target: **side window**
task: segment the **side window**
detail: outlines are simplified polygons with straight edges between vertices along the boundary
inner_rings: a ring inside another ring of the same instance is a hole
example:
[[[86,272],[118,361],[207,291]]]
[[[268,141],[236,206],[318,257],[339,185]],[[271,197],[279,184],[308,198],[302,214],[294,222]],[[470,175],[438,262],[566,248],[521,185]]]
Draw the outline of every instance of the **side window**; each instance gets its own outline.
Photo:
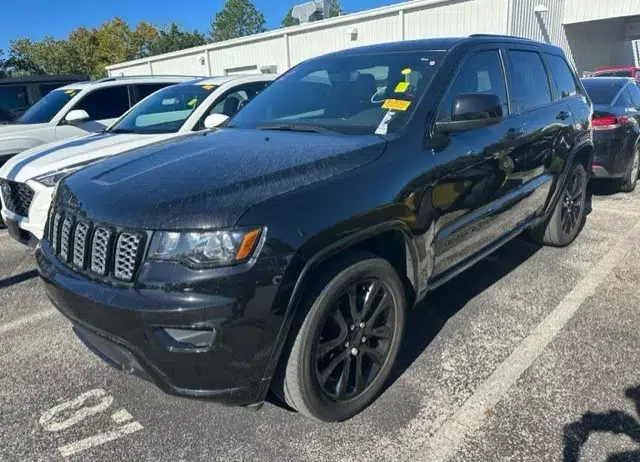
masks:
[[[537,52],[509,50],[508,57],[511,74],[511,98],[513,106],[518,113],[551,102],[551,95],[547,75],[542,61],[540,56]]]
[[[559,98],[565,98],[578,94],[578,87],[571,71],[565,59],[559,56],[553,55],[546,55],[547,62],[549,66],[550,72],[558,94]]]
[[[238,86],[220,97],[216,103],[205,115],[205,117],[211,114],[223,114],[232,117],[245,104],[254,97],[267,86],[268,82],[257,82]]]
[[[173,84],[167,83],[155,83],[151,84],[147,83],[148,84],[138,84],[134,85],[137,91],[138,101],[140,101],[145,98],[149,95],[163,88]]]
[[[631,108],[632,107],[636,108],[640,108],[640,88],[637,83],[633,82],[628,85],[628,87],[632,104]]]
[[[129,99],[128,88],[124,85],[119,85],[95,90],[83,98],[73,109],[83,109],[89,114],[90,120],[100,120],[120,117],[125,112],[129,109]]]
[[[633,102],[631,98],[631,94],[628,87],[621,92],[616,100],[615,105],[616,107],[627,108],[632,107],[634,106]]]
[[[444,99],[437,118],[438,122],[450,122],[454,98],[458,95],[468,93],[492,93],[498,96],[501,100],[504,114],[508,115],[508,107],[505,82],[499,52],[496,50],[479,51],[468,58],[462,66]]]
[[[9,111],[20,110],[29,107],[29,102],[27,86],[17,85],[12,85],[10,86],[0,86],[0,108]]]

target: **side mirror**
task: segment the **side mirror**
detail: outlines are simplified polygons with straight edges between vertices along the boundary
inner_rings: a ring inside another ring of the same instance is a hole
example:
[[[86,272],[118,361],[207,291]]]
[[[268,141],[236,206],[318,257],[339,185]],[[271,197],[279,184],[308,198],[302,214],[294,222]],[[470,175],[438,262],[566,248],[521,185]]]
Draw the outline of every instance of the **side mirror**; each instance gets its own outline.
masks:
[[[502,102],[498,96],[494,94],[478,93],[469,93],[467,94],[460,94],[455,97],[452,105],[450,122],[437,122],[435,125],[438,132],[446,134],[477,129],[486,127],[500,123],[503,118]]]
[[[230,118],[223,114],[211,114],[205,118],[204,123],[205,128],[210,129],[218,127],[226,122]]]
[[[76,109],[69,112],[64,119],[67,123],[72,124],[81,122],[89,120],[90,116],[85,110],[80,109]]]

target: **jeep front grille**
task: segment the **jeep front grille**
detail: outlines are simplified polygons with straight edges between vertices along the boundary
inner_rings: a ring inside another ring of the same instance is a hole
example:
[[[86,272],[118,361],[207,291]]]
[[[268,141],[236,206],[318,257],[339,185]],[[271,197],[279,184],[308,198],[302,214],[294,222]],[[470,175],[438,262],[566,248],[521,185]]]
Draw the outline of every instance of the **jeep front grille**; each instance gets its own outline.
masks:
[[[23,217],[27,217],[29,210],[31,204],[35,193],[31,187],[23,183],[0,179],[0,189],[5,205],[9,211]]]

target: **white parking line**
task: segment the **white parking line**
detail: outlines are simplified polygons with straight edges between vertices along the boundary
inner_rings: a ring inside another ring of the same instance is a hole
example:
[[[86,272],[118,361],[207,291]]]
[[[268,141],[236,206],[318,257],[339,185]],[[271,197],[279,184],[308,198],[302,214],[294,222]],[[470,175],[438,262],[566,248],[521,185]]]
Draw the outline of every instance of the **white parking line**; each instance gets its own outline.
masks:
[[[530,333],[505,361],[501,363],[486,381],[481,384],[456,412],[443,423],[433,436],[425,441],[417,435],[408,441],[415,441],[413,452],[409,459],[413,461],[446,461],[456,453],[468,434],[478,429],[487,418],[486,412],[494,407],[555,338],[588,297],[594,294],[597,288],[616,267],[640,237],[640,221],[633,228],[619,239],[607,254],[593,266],[587,274],[547,317]]]
[[[68,457],[79,452],[98,446],[143,429],[143,426],[138,422],[132,422],[116,429],[102,433],[98,435],[92,436],[68,445],[57,448],[63,457]]]
[[[29,316],[23,317],[8,323],[0,326],[0,335],[3,335],[9,332],[20,328],[26,325],[40,321],[51,317],[57,314],[57,310],[51,308],[31,315]]]

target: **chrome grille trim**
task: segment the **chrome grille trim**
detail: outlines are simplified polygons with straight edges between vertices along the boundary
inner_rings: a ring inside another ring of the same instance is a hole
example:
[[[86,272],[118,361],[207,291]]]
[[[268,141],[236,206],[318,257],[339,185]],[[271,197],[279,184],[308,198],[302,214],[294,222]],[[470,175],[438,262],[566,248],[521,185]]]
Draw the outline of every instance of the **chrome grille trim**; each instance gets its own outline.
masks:
[[[35,194],[34,190],[29,186],[27,184],[8,180],[0,179],[0,191],[7,209],[18,216],[27,217],[32,202]]]
[[[61,259],[65,262],[69,262],[69,249],[71,245],[70,241],[73,224],[73,220],[71,216],[66,216],[63,221],[61,230],[60,235],[60,255]]]
[[[89,236],[90,224],[83,222],[79,222],[76,227],[74,238],[73,255],[73,264],[79,268],[84,269],[86,260],[87,241]]]
[[[58,252],[59,234],[62,215],[60,213],[56,213],[54,217],[52,228],[51,237],[51,241],[52,249],[55,254]]]
[[[109,248],[112,233],[109,229],[102,227],[97,227],[94,233],[91,251],[91,262],[90,267],[91,271],[99,275],[106,276],[107,270]]]
[[[135,273],[140,244],[142,239],[140,235],[126,232],[122,232],[118,238],[116,246],[114,270],[114,277],[127,282],[132,281]]]

